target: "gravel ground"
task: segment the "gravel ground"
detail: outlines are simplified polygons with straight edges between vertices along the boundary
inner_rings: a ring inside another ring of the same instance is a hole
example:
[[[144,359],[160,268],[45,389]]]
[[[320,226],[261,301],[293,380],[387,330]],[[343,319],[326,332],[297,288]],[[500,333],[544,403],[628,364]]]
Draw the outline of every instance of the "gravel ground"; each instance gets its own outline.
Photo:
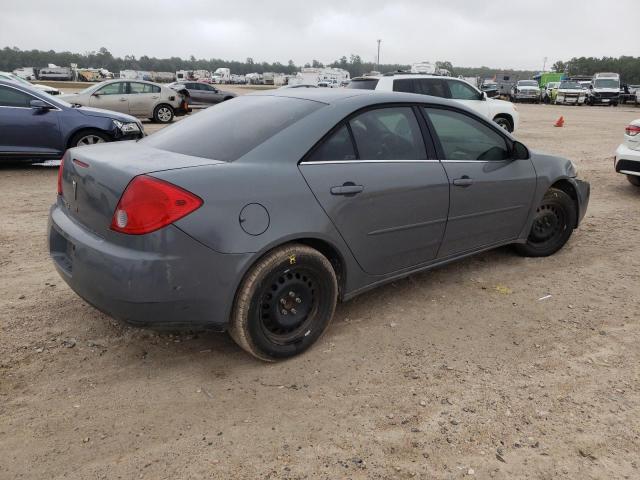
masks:
[[[640,256],[640,190],[612,171],[612,156],[627,122],[640,116],[640,109],[523,105],[520,138],[529,146],[572,158],[592,187],[592,202],[583,224],[563,250],[547,259],[524,259],[503,248],[379,288],[338,307],[333,327],[314,348],[299,358],[277,364],[262,364],[247,356],[224,334],[159,335],[151,331],[129,328],[92,309],[68,288],[53,269],[46,247],[47,211],[55,196],[56,172],[54,168],[9,166],[0,168],[0,187],[5,199],[0,239],[0,479],[63,478],[67,479],[354,478],[568,478],[581,479],[640,478],[640,350]],[[564,129],[551,126],[561,114],[567,120]]]

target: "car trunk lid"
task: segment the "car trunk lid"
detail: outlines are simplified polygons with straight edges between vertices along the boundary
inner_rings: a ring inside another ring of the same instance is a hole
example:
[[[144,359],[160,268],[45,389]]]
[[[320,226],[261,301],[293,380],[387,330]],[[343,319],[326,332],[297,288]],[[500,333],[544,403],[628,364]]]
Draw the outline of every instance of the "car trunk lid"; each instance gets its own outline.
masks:
[[[169,170],[223,164],[224,162],[179,154],[145,146],[134,142],[120,142],[106,145],[97,145],[72,149],[67,152],[64,158],[61,182],[62,190],[61,200],[71,217],[98,235],[104,236],[109,234],[111,221],[117,204],[125,189],[132,179],[139,175]]]

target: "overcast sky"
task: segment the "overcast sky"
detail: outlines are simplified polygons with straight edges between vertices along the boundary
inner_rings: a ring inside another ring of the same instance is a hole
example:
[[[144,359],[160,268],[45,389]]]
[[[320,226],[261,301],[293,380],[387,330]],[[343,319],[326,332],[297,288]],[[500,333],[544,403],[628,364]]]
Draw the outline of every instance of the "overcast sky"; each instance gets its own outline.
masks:
[[[136,56],[218,58],[243,60],[250,56],[257,61],[293,61],[298,65],[316,59],[328,63],[343,55],[358,54],[365,60],[375,61],[377,39],[382,38],[381,63],[411,63],[419,61],[449,60],[456,66],[485,66],[541,70],[544,56],[549,58],[547,65],[576,56],[615,56],[640,54],[640,30],[637,19],[640,0],[593,1],[581,0],[437,0],[275,0],[271,1],[253,0],[218,1],[212,0],[67,1],[63,0],[1,0],[0,29],[0,47],[15,46],[22,49],[65,50],[83,52],[105,47],[117,56],[132,54]]]

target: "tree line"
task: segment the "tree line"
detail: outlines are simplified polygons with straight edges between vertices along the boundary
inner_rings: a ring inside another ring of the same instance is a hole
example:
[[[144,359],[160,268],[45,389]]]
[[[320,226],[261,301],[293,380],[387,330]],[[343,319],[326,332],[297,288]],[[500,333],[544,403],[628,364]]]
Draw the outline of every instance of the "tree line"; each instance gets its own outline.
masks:
[[[242,61],[213,58],[209,59],[198,59],[193,55],[186,59],[178,57],[162,58],[128,55],[116,58],[104,46],[98,50],[84,53],[61,52],[38,50],[22,50],[16,47],[4,47],[0,52],[0,71],[10,71],[22,67],[44,68],[50,63],[60,66],[68,66],[73,63],[81,67],[105,68],[113,72],[129,69],[133,70],[173,72],[180,70],[206,70],[213,71],[221,67],[230,68],[232,72],[238,74],[273,72],[293,74],[301,68],[290,59],[286,64],[278,62],[259,62],[250,57]],[[553,70],[571,75],[592,75],[597,72],[610,71],[620,73],[623,81],[630,84],[640,84],[640,57],[623,56],[618,58],[610,57],[597,58],[593,57],[574,58],[568,61],[558,61],[553,66]],[[375,70],[382,72],[408,70],[411,66],[404,64],[386,64],[378,65],[374,62],[365,62],[358,54],[352,54],[348,57],[344,56],[326,65],[315,59],[301,67],[333,67],[346,69],[353,78]],[[498,69],[484,66],[480,67],[454,67],[450,61],[437,61],[436,66],[449,70],[453,76],[492,78],[497,73],[502,72],[510,74],[518,78],[532,78],[537,72],[524,70]]]

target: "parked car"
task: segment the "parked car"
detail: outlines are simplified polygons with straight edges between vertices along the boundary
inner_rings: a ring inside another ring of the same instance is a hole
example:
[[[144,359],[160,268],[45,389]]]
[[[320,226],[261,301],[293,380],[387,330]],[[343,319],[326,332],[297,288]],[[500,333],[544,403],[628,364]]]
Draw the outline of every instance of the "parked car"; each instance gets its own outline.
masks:
[[[617,106],[619,102],[621,81],[618,73],[604,72],[594,74],[589,90],[586,103],[590,105],[608,105]]]
[[[543,103],[548,104],[552,103],[555,99],[560,82],[548,82],[544,87],[542,91],[542,99]]]
[[[498,85],[494,82],[483,82],[480,88],[487,96],[487,97],[491,98],[495,97],[499,95]]]
[[[144,135],[143,127],[138,120],[131,116],[109,111],[82,107],[78,108],[62,100],[58,97],[53,97],[33,87],[0,79],[0,146],[0,160],[38,161],[61,158],[65,150],[74,147],[118,140],[138,139]]]
[[[556,104],[583,105],[585,102],[587,95],[587,91],[577,82],[573,81],[563,80],[558,87],[555,92],[553,103]]]
[[[331,321],[337,299],[347,300],[375,286],[501,245],[514,244],[522,255],[542,257],[553,254],[565,244],[586,212],[590,185],[576,178],[575,168],[569,160],[530,151],[496,124],[455,101],[420,95],[335,89],[290,89],[240,96],[137,141],[68,151],[60,168],[58,197],[50,212],[49,247],[55,268],[74,291],[99,309],[126,322],[158,328],[228,330],[241,347],[262,360],[276,360],[299,354],[318,340]]]
[[[178,92],[186,92],[189,104],[194,105],[203,104],[207,105],[216,104],[236,97],[235,93],[218,89],[218,88],[213,85],[201,82],[175,82],[166,86]]]
[[[394,73],[389,74],[354,78],[347,88],[354,89],[366,89],[380,91],[389,91],[414,93],[452,99],[461,104],[492,120],[509,132],[513,132],[518,128],[519,115],[513,104],[509,102],[490,98],[483,92],[463,80],[456,78],[419,74]]]
[[[519,80],[512,88],[510,94],[510,98],[514,103],[523,102],[540,103],[541,99],[541,90],[536,80]]]
[[[10,72],[4,72],[0,71],[0,79],[4,80],[13,81],[23,85],[26,85],[30,87],[34,87],[51,95],[60,95],[60,90],[50,86],[38,84],[34,84]]]
[[[96,84],[76,94],[60,95],[64,100],[77,105],[100,108],[129,114],[141,118],[148,118],[159,123],[170,123],[175,116],[185,115],[190,111],[183,95],[165,86],[142,80],[118,80],[110,80]]]
[[[624,142],[620,145],[616,151],[614,159],[614,167],[616,172],[622,174],[626,175],[629,182],[634,185],[640,187],[640,118],[630,123],[625,129]]]

